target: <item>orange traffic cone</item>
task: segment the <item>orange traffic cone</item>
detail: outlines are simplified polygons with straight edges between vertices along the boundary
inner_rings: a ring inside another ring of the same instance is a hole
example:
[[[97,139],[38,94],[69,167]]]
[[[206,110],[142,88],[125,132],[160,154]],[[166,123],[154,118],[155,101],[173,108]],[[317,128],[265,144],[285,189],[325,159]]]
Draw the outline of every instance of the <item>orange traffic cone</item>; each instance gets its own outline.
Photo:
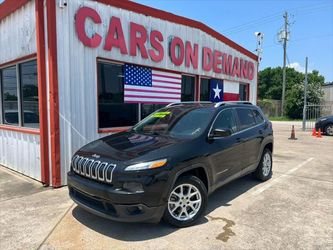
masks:
[[[315,128],[313,128],[312,132],[312,136],[316,136],[317,134],[317,132]]]
[[[292,125],[291,135],[290,138],[287,139],[293,140],[297,140],[296,135],[295,137],[295,132],[294,125]]]
[[[322,138],[321,130],[320,127],[317,133],[317,138]]]

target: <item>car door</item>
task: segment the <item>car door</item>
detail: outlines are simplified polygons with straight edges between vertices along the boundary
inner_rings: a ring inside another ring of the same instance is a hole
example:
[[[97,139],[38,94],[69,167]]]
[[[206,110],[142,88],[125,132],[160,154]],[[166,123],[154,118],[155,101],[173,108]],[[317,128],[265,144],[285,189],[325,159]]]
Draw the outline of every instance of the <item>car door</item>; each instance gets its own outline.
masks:
[[[262,139],[262,131],[260,127],[256,122],[252,108],[238,107],[240,108],[236,108],[236,115],[237,113],[239,131],[237,134],[237,139],[243,142],[242,163],[242,169],[252,166],[256,164],[259,151]]]
[[[234,109],[230,108],[221,111],[217,116],[215,120],[212,125],[210,134],[215,129],[231,129],[231,135],[224,137],[215,138],[211,139],[209,144],[211,153],[209,157],[209,161],[212,168],[213,176],[216,185],[225,181],[229,178],[231,178],[241,170],[241,166],[240,161],[242,157],[242,142],[236,139],[238,138],[237,134],[236,134],[238,130],[237,125],[236,115]]]

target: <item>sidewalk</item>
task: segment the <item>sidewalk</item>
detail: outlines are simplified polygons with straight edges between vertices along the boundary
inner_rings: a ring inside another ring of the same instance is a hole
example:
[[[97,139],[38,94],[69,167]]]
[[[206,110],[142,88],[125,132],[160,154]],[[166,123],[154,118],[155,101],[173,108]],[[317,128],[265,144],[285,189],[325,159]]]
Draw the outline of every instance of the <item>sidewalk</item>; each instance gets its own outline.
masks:
[[[0,165],[0,249],[36,249],[45,241],[64,215],[72,205],[73,203],[68,196],[66,187],[57,189],[47,188],[43,187],[42,184],[14,172]]]

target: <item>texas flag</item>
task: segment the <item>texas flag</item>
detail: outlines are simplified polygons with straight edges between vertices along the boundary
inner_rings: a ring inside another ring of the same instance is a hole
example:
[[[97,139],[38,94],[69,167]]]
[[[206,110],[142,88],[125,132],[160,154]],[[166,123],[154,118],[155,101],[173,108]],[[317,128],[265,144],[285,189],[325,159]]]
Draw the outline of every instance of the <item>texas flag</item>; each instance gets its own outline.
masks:
[[[226,101],[239,101],[240,99],[240,89],[239,84],[238,82],[234,82],[226,80],[224,80],[224,87],[223,100]]]
[[[216,79],[211,79],[210,84],[210,101],[212,102],[233,101],[238,101],[240,97],[239,90],[239,83],[225,80],[224,81]]]
[[[223,81],[221,80],[215,79],[211,79],[210,82],[210,101],[213,102],[222,102],[224,100],[223,95]]]

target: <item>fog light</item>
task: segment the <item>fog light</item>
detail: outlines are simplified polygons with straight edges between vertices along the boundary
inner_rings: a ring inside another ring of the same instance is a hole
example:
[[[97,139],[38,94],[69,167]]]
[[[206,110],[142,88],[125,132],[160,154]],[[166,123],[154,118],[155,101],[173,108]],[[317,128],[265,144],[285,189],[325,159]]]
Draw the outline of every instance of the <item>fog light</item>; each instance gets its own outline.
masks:
[[[143,212],[142,206],[138,205],[140,206],[132,206],[128,208],[127,209],[128,214],[133,215],[140,214],[144,213]]]
[[[125,182],[123,185],[123,189],[125,189],[131,192],[135,192],[138,193],[143,192],[143,188],[141,183],[131,182]]]

